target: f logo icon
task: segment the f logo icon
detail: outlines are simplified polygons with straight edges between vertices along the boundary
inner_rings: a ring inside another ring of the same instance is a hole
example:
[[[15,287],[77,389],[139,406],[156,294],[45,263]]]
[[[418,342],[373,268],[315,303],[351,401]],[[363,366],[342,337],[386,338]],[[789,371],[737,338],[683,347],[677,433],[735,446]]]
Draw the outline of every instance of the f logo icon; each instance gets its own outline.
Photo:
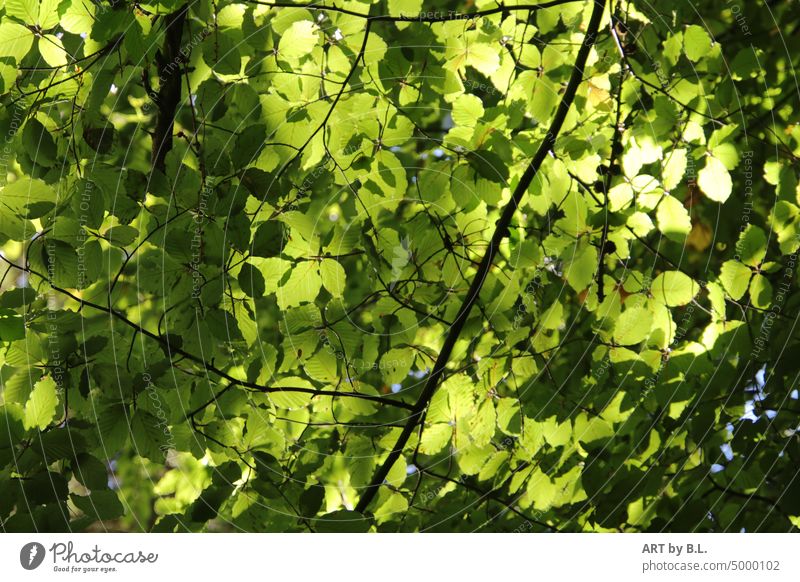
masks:
[[[30,542],[23,546],[20,552],[20,562],[23,568],[27,570],[33,570],[40,566],[45,557],[45,549],[43,545],[37,542]]]

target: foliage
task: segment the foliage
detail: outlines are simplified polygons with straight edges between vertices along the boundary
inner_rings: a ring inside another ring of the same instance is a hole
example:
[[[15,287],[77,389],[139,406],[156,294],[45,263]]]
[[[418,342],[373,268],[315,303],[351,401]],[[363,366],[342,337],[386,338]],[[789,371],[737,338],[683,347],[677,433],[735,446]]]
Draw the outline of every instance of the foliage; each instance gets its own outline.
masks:
[[[0,132],[5,136],[0,177],[0,258],[5,262],[0,291],[0,522],[4,531],[124,530],[141,531],[786,531],[800,525],[797,256],[800,240],[798,91],[793,66],[800,38],[790,2],[718,0],[670,3],[557,0],[538,6],[493,1],[346,0],[316,5],[236,1],[5,0],[0,11]]]

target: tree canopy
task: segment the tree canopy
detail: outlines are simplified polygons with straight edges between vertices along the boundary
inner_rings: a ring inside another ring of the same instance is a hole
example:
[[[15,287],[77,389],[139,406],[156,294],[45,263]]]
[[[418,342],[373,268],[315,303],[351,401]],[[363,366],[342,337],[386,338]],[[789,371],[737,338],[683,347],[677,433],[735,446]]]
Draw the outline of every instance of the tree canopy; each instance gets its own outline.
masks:
[[[209,0],[6,0],[0,9],[0,274],[0,522],[4,531],[788,531],[800,527],[799,285],[800,213],[800,91],[795,73],[800,30],[791,2],[590,0],[509,1],[327,0],[323,3]]]

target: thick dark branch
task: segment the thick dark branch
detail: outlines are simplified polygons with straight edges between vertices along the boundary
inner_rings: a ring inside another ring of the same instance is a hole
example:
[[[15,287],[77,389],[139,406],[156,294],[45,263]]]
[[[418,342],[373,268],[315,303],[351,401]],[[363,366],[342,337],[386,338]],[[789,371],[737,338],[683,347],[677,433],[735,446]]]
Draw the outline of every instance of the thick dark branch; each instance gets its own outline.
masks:
[[[462,13],[451,11],[432,10],[415,14],[402,14],[397,16],[381,15],[371,16],[367,14],[331,5],[312,3],[275,2],[254,0],[247,0],[248,3],[253,4],[279,8],[302,8],[339,13],[359,17],[378,22],[419,22],[430,23],[460,20],[469,20],[488,16],[500,13],[506,13],[516,11],[533,11],[579,1],[581,0],[554,0],[533,4],[524,4],[509,6],[500,6],[490,9],[468,13]]]
[[[603,203],[604,220],[600,242],[599,259],[597,272],[598,300],[602,303],[604,299],[604,287],[605,259],[609,251],[608,237],[609,233],[609,193],[613,174],[613,168],[619,155],[623,130],[621,117],[622,105],[622,92],[628,69],[628,64],[620,68],[619,82],[614,100],[616,109],[614,131],[611,143],[611,153],[605,178],[602,183],[604,196]],[[615,28],[617,19],[613,16],[609,26],[612,35],[620,51],[621,56],[624,60],[624,51],[619,40]]]
[[[182,52],[181,41],[184,24],[188,10],[188,5],[184,5],[175,12],[167,16],[165,22],[165,37],[164,46],[156,58],[159,77],[159,88],[156,101],[158,109],[156,127],[153,136],[152,166],[156,169],[164,171],[165,157],[172,147],[172,136],[175,114],[181,98],[181,74],[184,58]]]
[[[591,49],[596,39],[606,0],[594,0],[594,5],[584,40],[579,50],[569,81],[549,129],[536,153],[523,174],[509,202],[505,207],[466,296],[449,332],[421,394],[393,449],[376,472],[357,504],[356,510],[363,513],[369,506],[388,473],[403,451],[417,424],[423,419],[425,411],[437,388],[456,342],[485,281],[501,243],[508,234],[508,228],[520,202],[549,152],[553,149],[557,137],[569,111],[578,88],[583,78],[585,65]]]

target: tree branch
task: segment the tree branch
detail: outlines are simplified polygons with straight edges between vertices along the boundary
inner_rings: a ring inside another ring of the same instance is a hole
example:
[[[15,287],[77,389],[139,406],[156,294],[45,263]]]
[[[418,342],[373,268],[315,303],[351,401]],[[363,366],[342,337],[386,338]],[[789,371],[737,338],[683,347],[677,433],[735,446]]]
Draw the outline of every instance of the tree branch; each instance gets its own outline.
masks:
[[[432,10],[415,14],[402,14],[397,16],[383,15],[371,16],[367,14],[335,6],[312,3],[275,2],[254,0],[246,0],[247,3],[278,8],[303,8],[344,14],[364,18],[372,22],[415,22],[432,23],[459,20],[470,20],[504,12],[523,11],[533,11],[579,1],[581,0],[555,0],[534,4],[524,4],[509,6],[499,6],[495,8],[469,13],[461,13],[450,11],[444,11]]]
[[[614,131],[611,143],[611,153],[605,178],[602,183],[603,193],[603,204],[604,220],[600,242],[598,267],[597,272],[598,299],[601,304],[604,300],[604,288],[605,258],[609,251],[608,246],[609,226],[609,193],[613,174],[613,169],[622,147],[621,140],[624,129],[621,125],[622,97],[622,92],[629,66],[624,60],[624,52],[615,29],[617,17],[613,14],[609,26],[610,32],[618,47],[623,63],[620,69],[618,85],[614,100],[616,109]]]
[[[571,106],[578,88],[583,79],[585,64],[596,38],[605,6],[605,0],[594,0],[592,12],[583,42],[579,50],[569,81],[549,129],[536,153],[523,174],[501,216],[462,305],[444,342],[443,346],[419,398],[395,445],[375,474],[357,504],[356,510],[363,513],[369,506],[392,467],[402,453],[416,425],[423,419],[425,411],[435,392],[459,336],[473,306],[476,302],[500,245],[508,233],[508,227],[524,195],[548,154],[553,147]]]
[[[510,502],[499,495],[499,488],[493,488],[487,491],[463,479],[454,479],[446,475],[439,474],[427,468],[419,467],[420,472],[429,476],[455,484],[475,493],[478,495],[482,503],[491,500],[503,505],[505,509],[503,513],[510,512],[529,522],[540,526],[550,532],[558,531],[554,527],[544,522],[523,513],[515,506],[514,501]]]
[[[174,354],[182,357],[200,366],[205,370],[229,382],[231,386],[225,387],[224,392],[232,386],[237,386],[264,393],[288,392],[309,394],[314,396],[348,397],[371,401],[404,409],[413,410],[413,405],[386,397],[354,392],[343,392],[336,390],[331,390],[292,386],[281,387],[261,385],[254,382],[238,379],[204,359],[173,345],[164,337],[147,329],[131,320],[123,313],[112,308],[89,301],[78,296],[68,290],[52,284],[48,277],[28,267],[23,267],[11,261],[0,253],[0,259],[10,267],[40,278],[47,282],[53,290],[71,299],[79,304],[107,314],[145,336],[159,343],[164,349],[171,362]]]
[[[156,127],[152,139],[152,167],[164,172],[165,164],[165,157],[172,147],[172,134],[175,114],[181,98],[181,72],[183,61],[181,42],[183,27],[188,10],[188,4],[185,4],[175,12],[167,16],[165,20],[165,39],[163,48],[157,55],[156,59],[159,78],[159,89],[156,101],[158,108]]]

